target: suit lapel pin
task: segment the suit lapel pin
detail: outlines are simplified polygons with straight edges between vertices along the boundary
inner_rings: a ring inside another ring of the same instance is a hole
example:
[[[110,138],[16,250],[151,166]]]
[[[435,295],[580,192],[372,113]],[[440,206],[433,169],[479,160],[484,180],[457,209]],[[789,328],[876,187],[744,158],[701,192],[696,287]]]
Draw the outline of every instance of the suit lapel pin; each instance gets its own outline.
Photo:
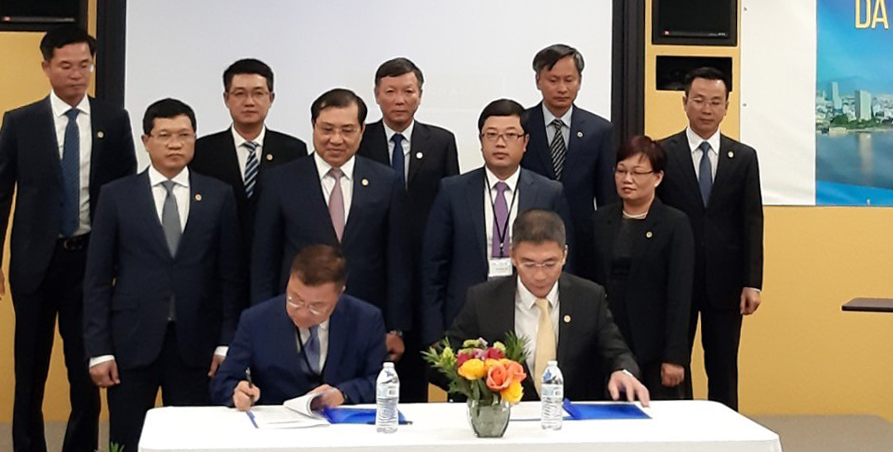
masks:
[[[733,151],[729,151],[728,154],[727,154],[730,159],[733,158],[734,158],[734,153]]]
[[[565,315],[563,318],[564,323],[570,323],[571,321],[571,316],[569,315]]]
[[[104,138],[104,132],[102,131],[98,131],[97,134],[97,138],[101,139]]]
[[[645,235],[646,235],[646,238],[651,239],[653,235],[652,231],[647,231]]]
[[[577,134],[578,137],[581,138],[584,136],[584,135],[582,131],[578,131]]]
[[[196,193],[194,196],[195,201],[200,202],[202,201],[202,195],[200,193]]]
[[[267,155],[266,153],[266,157],[265,157],[267,161],[272,161],[273,159],[273,155],[268,153]]]
[[[423,155],[423,153],[421,152],[417,152],[415,155],[417,159],[422,159]]]
[[[364,178],[365,179],[362,179],[361,183],[364,187],[369,185],[369,183],[368,179]]]

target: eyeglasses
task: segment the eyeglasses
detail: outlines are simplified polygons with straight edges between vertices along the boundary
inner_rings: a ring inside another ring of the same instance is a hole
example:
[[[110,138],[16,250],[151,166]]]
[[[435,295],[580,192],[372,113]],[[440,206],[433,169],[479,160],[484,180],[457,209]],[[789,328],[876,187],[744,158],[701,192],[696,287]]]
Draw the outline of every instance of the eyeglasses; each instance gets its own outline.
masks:
[[[654,171],[639,171],[635,170],[631,171],[620,169],[615,169],[615,176],[623,180],[628,175],[632,176],[633,179],[639,179],[645,177],[646,175],[654,173]]]
[[[718,99],[707,99],[699,97],[696,97],[689,100],[690,103],[699,108],[706,105],[713,109],[717,109],[724,106],[726,103],[725,101]]]
[[[296,309],[301,309],[306,307],[311,314],[318,316],[320,316],[326,313],[329,307],[327,303],[322,302],[318,302],[308,303],[303,300],[294,301],[293,296],[287,296],[287,303]]]
[[[520,133],[510,131],[502,133],[498,133],[494,131],[488,131],[481,134],[481,137],[490,142],[497,142],[499,138],[503,138],[506,143],[515,142],[522,138],[525,135]]]
[[[193,141],[196,137],[194,133],[186,132],[173,133],[165,132],[161,132],[155,135],[149,134],[154,138],[165,144],[167,144],[175,140],[179,141],[181,143],[187,143]]]
[[[248,90],[237,90],[227,94],[241,104],[249,98],[257,100],[264,99],[272,93],[270,91],[258,89],[259,90],[246,91]]]
[[[339,135],[350,138],[354,136],[359,132],[359,128],[352,126],[338,128],[330,126],[318,126],[317,128],[323,137],[330,138]]]
[[[79,65],[74,65],[64,64],[58,67],[63,71],[66,72],[71,72],[92,73],[95,69],[95,65],[92,63],[83,63]]]
[[[532,272],[539,268],[547,272],[552,271],[559,267],[562,261],[556,260],[548,260],[541,263],[537,263],[532,261],[525,261],[520,263],[519,266],[524,271]]]

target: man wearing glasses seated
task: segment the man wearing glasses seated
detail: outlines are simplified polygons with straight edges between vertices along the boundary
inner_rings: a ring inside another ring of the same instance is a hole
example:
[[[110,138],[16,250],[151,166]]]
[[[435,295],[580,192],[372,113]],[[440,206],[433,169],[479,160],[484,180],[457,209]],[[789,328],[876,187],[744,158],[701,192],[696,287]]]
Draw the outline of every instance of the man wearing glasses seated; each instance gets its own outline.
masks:
[[[372,403],[375,398],[374,387],[376,377],[386,356],[384,320],[378,308],[344,293],[346,274],[346,259],[337,248],[326,245],[310,245],[302,249],[293,260],[285,294],[273,298],[244,311],[227,356],[211,384],[212,401],[217,404],[233,406],[240,410],[248,410],[255,403],[268,405],[281,404],[286,400],[312,392],[323,392],[322,404],[332,407],[347,403]]]
[[[446,334],[454,348],[467,339],[480,337],[490,342],[505,341],[507,332],[512,331],[519,337],[527,338],[527,358],[522,362],[527,376],[523,384],[524,391],[523,400],[538,400],[543,373],[549,362],[556,359],[564,377],[564,396],[573,401],[604,399],[607,394],[612,399],[640,400],[645,407],[649,405],[649,391],[638,379],[639,368],[611,315],[603,287],[588,280],[564,273],[562,269],[567,259],[566,231],[562,219],[552,211],[534,209],[519,215],[512,228],[511,261],[518,275],[485,282],[469,289],[465,305]],[[604,380],[593,375],[609,375],[606,389]]]
[[[422,253],[422,342],[428,345],[440,338],[464,304],[467,289],[488,279],[512,274],[512,266],[509,260],[510,224],[520,213],[532,208],[554,210],[569,221],[570,215],[561,184],[519,167],[528,142],[525,108],[513,100],[499,99],[486,106],[480,116],[478,124],[484,167],[442,180],[427,223]]]

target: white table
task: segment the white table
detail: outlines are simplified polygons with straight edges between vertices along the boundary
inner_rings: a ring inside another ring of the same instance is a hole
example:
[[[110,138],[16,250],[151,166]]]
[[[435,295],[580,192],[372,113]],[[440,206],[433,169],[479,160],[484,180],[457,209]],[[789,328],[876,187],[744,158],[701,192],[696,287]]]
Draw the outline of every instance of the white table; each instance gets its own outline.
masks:
[[[634,420],[609,420],[565,421],[561,431],[543,431],[537,421],[511,420],[503,439],[477,439],[468,423],[465,404],[401,404],[400,409],[413,424],[400,426],[395,434],[378,434],[371,425],[338,425],[288,430],[262,430],[254,428],[245,414],[223,407],[177,408],[157,408],[150,411],[146,419],[139,448],[140,452],[185,451],[191,452],[280,451],[284,450],[319,451],[407,452],[412,451],[471,451],[473,447],[485,446],[487,452],[556,451],[628,451],[697,452],[701,451],[744,452],[782,452],[778,435],[720,404],[706,401],[674,401],[670,402],[652,402],[652,407],[643,409],[652,419]],[[536,401],[513,408],[513,417],[533,417],[540,407]]]

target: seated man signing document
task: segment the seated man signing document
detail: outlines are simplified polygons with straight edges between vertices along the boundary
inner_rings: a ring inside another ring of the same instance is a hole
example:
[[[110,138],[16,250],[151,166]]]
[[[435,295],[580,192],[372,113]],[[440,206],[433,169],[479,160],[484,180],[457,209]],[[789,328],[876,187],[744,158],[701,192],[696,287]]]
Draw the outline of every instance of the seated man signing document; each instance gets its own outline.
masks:
[[[294,259],[285,294],[254,306],[243,313],[226,358],[211,384],[212,399],[214,403],[231,406],[243,411],[249,409],[252,404],[275,405],[310,392],[325,392],[321,398],[324,405],[332,407],[347,403],[370,403],[374,401],[374,383],[386,355],[384,322],[380,310],[372,305],[343,293],[346,276],[346,260],[339,250],[327,245],[312,245],[302,249]]]

